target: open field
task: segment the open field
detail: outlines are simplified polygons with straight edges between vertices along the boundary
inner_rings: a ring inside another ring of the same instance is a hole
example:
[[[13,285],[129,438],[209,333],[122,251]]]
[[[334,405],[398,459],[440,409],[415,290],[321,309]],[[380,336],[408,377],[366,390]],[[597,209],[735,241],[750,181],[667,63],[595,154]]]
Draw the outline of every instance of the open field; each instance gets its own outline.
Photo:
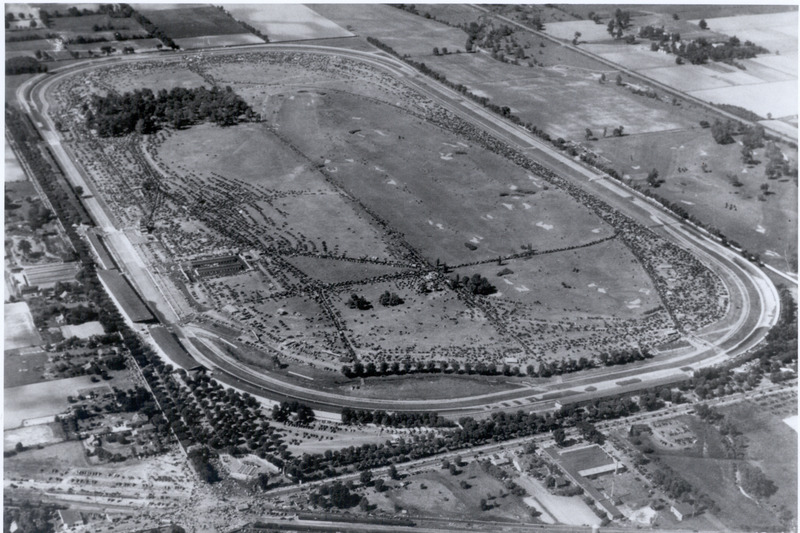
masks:
[[[176,44],[182,49],[189,50],[218,47],[235,46],[254,44],[260,44],[264,42],[260,37],[250,33],[239,33],[235,34],[212,35],[175,39]]]
[[[747,441],[746,459],[763,470],[766,476],[774,482],[779,489],[768,501],[769,508],[775,510],[783,506],[790,510],[796,508],[795,504],[798,492],[797,461],[795,450],[797,449],[797,430],[784,422],[783,417],[785,412],[779,408],[771,411],[769,406],[759,406],[749,403],[743,403],[721,410],[742,433]],[[789,412],[797,413],[796,396],[785,399],[784,404]]]
[[[79,390],[93,385],[89,376],[81,376],[50,382],[45,382],[4,389],[5,416],[4,423],[4,430],[22,426],[25,420],[42,418],[57,415],[65,411],[69,405],[67,397],[71,395],[77,395]]]
[[[8,388],[37,383],[43,380],[42,374],[44,373],[46,364],[50,355],[46,352],[38,350],[16,350],[12,352],[6,348],[3,363],[4,375],[3,373],[4,388]]]
[[[311,9],[345,29],[362,37],[374,36],[380,39],[401,54],[408,54],[415,57],[432,56],[432,47],[445,48],[452,52],[465,50],[466,34],[459,29],[449,27],[440,23],[386,5],[372,4],[308,4]]]
[[[48,29],[58,33],[67,32],[71,32],[77,35],[94,36],[103,34],[107,31],[118,32],[124,35],[139,35],[148,33],[134,18],[113,18],[108,15],[101,14],[99,15],[84,15],[77,17],[52,17],[50,25]],[[109,30],[96,31],[92,28],[96,26],[103,27],[113,26],[113,29]]]
[[[771,117],[778,118],[794,116],[798,114],[797,96],[797,80],[734,86],[714,89],[691,91],[691,95],[712,103],[734,105],[746,108],[762,117]],[[769,94],[769,98],[763,97]]]
[[[491,280],[499,292],[492,297],[544,306],[542,312],[548,316],[576,314],[594,316],[611,314],[618,317],[635,317],[662,305],[650,279],[639,266],[635,258],[622,243],[613,240],[583,248],[504,262],[502,267],[494,263],[457,269],[456,272],[465,277],[477,272]],[[497,273],[507,268],[514,273],[499,277]],[[614,271],[609,271],[605,265],[615,264]]]
[[[736,36],[743,41],[748,40],[766,48],[773,53],[778,52],[782,54],[788,52],[796,52],[798,43],[798,10],[789,10],[787,5],[787,11],[782,13],[746,14],[724,17],[706,18],[709,28],[716,32],[732,36]]]
[[[32,346],[37,346],[43,342],[35,326],[27,303],[23,302],[17,303],[8,303],[4,305],[4,349],[7,350]]]
[[[226,4],[225,9],[236,19],[247,23],[260,31],[267,36],[270,42],[276,42],[353,36],[353,34],[320,15],[308,7],[298,4]]]
[[[578,206],[561,191],[543,184],[541,180],[495,155],[392,108],[344,94],[329,94],[321,98],[303,94],[284,101],[278,116],[280,131],[313,160],[328,160],[327,168],[338,171],[332,176],[349,191],[358,191],[359,200],[394,228],[431,263],[439,259],[451,265],[520,252],[522,245],[532,245],[538,249],[559,248],[568,242],[575,245],[609,234],[609,229],[587,210]],[[542,220],[552,227],[548,231],[535,226]],[[458,174],[458,187],[445,177]],[[354,133],[332,136],[343,129]],[[599,227],[602,233],[594,234],[590,230]],[[406,156],[410,153],[417,154],[412,160]],[[464,244],[471,243],[476,249],[472,250]]]
[[[402,360],[407,357],[421,357],[448,360],[455,358],[462,361],[497,360],[508,350],[518,349],[516,345],[507,338],[499,334],[481,310],[468,308],[462,301],[449,291],[434,292],[428,295],[416,295],[410,287],[391,283],[378,283],[352,290],[372,302],[375,308],[365,311],[350,309],[345,302],[350,297],[351,291],[340,293],[333,301],[335,308],[343,318],[359,354],[368,360]],[[377,300],[386,289],[396,293],[405,300],[405,304],[395,307],[382,307]]]
[[[452,81],[466,85],[473,93],[489,97],[495,104],[509,106],[512,112],[523,120],[544,129],[552,136],[578,141],[584,139],[586,128],[590,128],[599,137],[606,127],[609,132],[621,124],[630,134],[654,132],[689,127],[692,122],[670,104],[633,94],[628,90],[610,83],[602,85],[597,82],[601,72],[563,66],[555,66],[544,69],[503,64],[483,54],[462,54],[434,57],[426,60],[426,64]]]
[[[200,6],[183,6],[172,9],[163,9],[151,8],[149,4],[143,4],[136,8],[156,26],[174,40],[214,35],[227,35],[247,33],[247,30],[222,11],[214,7],[204,5]]]
[[[40,445],[48,445],[60,442],[64,440],[64,434],[60,423],[52,423],[50,424],[41,424],[23,427],[11,430],[7,430],[3,432],[4,445],[3,447],[4,451],[13,450],[18,442],[27,447],[32,447]]]
[[[593,150],[613,162],[615,168],[632,183],[647,188],[646,175],[654,167],[665,182],[653,192],[675,203],[707,224],[721,229],[728,238],[738,242],[746,249],[759,254],[767,261],[783,269],[793,270],[797,249],[797,185],[793,179],[767,180],[764,174],[765,160],[762,149],[755,150],[755,159],[763,161],[757,166],[747,166],[742,163],[739,144],[719,145],[712,138],[708,130],[697,129],[688,131],[665,133],[655,136],[628,136],[612,139],[602,139],[591,144]],[[785,155],[792,161],[796,161],[796,152],[782,145]],[[766,183],[774,194],[764,195],[760,187]],[[701,166],[705,161],[708,172],[704,172]],[[687,168],[686,172],[679,172],[678,168]],[[734,178],[742,185],[734,186]]]

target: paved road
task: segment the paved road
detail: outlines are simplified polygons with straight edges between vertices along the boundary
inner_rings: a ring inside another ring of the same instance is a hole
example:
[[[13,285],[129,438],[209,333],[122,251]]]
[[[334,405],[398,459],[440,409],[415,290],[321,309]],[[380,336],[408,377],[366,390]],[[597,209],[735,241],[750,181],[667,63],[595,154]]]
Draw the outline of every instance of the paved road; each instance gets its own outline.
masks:
[[[545,387],[551,392],[573,390],[580,392],[591,385],[594,396],[620,393],[619,381],[634,376],[640,381],[633,387],[646,388],[656,381],[685,374],[682,368],[700,368],[743,353],[762,341],[770,327],[776,323],[779,313],[779,298],[774,285],[762,271],[710,237],[641,195],[566,156],[521,128],[504,120],[456,92],[424,76],[397,59],[381,52],[364,52],[309,45],[265,45],[247,49],[300,51],[347,56],[370,64],[389,73],[464,119],[476,124],[539,161],[572,182],[647,226],[657,225],[661,234],[691,251],[722,277],[729,289],[743,304],[732,310],[728,320],[733,324],[725,334],[711,341],[697,341],[694,351],[668,359],[658,359],[617,369],[604,369],[568,375]],[[522,389],[472,397],[438,401],[433,405],[427,401],[398,401],[354,399],[344,395],[318,391],[249,369],[222,353],[203,356],[188,341],[185,346],[199,361],[214,369],[216,377],[229,385],[263,396],[277,395],[305,400],[317,406],[340,407],[349,406],[417,411],[434,410],[455,415],[485,412],[486,408],[520,410],[520,404],[502,405],[510,399],[523,399],[525,409],[541,409],[553,406],[539,390]],[[107,231],[113,254],[121,258],[137,289],[156,305],[168,324],[184,339],[197,333],[179,323],[176,314],[125,234],[118,229],[100,201],[91,198],[86,207],[98,225]],[[61,144],[52,122],[47,115],[47,91],[60,76],[102,66],[96,62],[61,69],[53,75],[35,78],[18,89],[18,97],[34,120],[74,184],[93,190],[76,164]],[[145,54],[115,61],[141,61],[157,57]],[[241,50],[209,50],[205,55],[237,53]],[[157,55],[178,61],[181,57],[194,54]]]

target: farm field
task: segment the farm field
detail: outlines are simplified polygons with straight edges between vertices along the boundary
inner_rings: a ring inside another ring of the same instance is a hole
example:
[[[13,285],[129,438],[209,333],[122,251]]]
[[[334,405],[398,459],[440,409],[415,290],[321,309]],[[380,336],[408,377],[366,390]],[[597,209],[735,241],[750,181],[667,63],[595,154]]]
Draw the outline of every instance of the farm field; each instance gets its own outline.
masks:
[[[8,303],[4,304],[4,329],[5,333],[4,342],[4,350],[40,345],[43,342],[35,326],[27,303],[23,302],[17,303]]]
[[[4,389],[4,408],[5,412],[4,425],[5,430],[20,427],[27,420],[36,419],[55,416],[65,411],[69,405],[67,397],[71,395],[77,395],[79,390],[93,386],[89,376],[80,376],[56,381],[45,382]]]
[[[52,17],[48,29],[61,34],[69,35],[100,36],[107,37],[106,33],[111,32],[111,37],[110,41],[113,40],[113,33],[118,32],[123,35],[140,35],[148,33],[134,18],[114,18],[105,14],[99,15],[84,15],[76,17]],[[113,30],[94,31],[94,26],[104,27],[113,26]]]
[[[246,33],[247,30],[222,11],[212,6],[202,5],[191,6],[187,5],[171,9],[165,9],[151,8],[149,4],[136,5],[136,9],[149,19],[153,24],[174,40],[208,36],[232,35]]]
[[[788,6],[785,13],[743,14],[734,16],[706,18],[709,28],[716,32],[731,36],[735,35],[743,41],[748,40],[766,48],[773,53],[796,53],[798,44],[798,11]],[[692,20],[694,24],[700,20]]]
[[[226,4],[225,8],[235,19],[243,21],[257,29],[267,36],[270,42],[275,42],[344,37],[349,37],[353,35],[336,24],[320,15],[308,7],[300,4]]]
[[[609,132],[621,124],[631,134],[656,132],[689,127],[694,122],[670,104],[633,94],[628,90],[610,83],[600,85],[598,81],[601,72],[566,66],[555,66],[544,69],[502,64],[483,54],[462,54],[428,58],[426,64],[445,75],[449,80],[466,85],[472,92],[480,96],[488,96],[493,103],[510,107],[512,113],[544,130],[552,136],[577,141],[583,140],[586,128],[590,128],[598,137],[606,127]],[[607,74],[612,80],[614,74]]]
[[[262,44],[264,41],[259,37],[250,33],[240,33],[236,34],[212,35],[174,39],[175,42],[181,49],[190,50],[217,47],[235,46],[253,44]]]
[[[746,108],[762,117],[770,117],[779,118],[796,116],[798,112],[797,95],[797,81],[775,82],[732,86],[721,88],[693,91],[688,93],[711,103],[733,105]],[[769,98],[762,98],[768,93]]]
[[[381,41],[392,47],[401,55],[406,54],[416,57],[432,56],[433,47],[446,48],[450,51],[465,50],[466,34],[459,29],[449,27],[438,22],[421,17],[387,5],[371,4],[308,4],[311,9],[345,29],[362,37],[379,37]]]

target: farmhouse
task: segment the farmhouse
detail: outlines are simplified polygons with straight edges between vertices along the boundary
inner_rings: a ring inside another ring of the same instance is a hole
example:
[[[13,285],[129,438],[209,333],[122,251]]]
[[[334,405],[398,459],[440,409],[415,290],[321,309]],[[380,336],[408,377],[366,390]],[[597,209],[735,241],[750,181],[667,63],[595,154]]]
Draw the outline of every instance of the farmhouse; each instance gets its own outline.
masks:
[[[81,526],[85,524],[84,518],[81,512],[76,510],[67,509],[65,510],[58,510],[58,515],[60,520],[62,524],[62,529],[70,529],[74,527],[79,525]]]
[[[694,516],[695,512],[693,505],[682,502],[677,502],[670,507],[670,510],[676,518],[680,521],[690,517]]]

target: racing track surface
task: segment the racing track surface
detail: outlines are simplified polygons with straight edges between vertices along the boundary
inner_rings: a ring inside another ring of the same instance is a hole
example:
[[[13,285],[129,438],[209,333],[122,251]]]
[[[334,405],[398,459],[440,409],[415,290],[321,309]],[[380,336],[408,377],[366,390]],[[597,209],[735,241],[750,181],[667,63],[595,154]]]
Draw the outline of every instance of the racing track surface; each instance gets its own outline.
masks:
[[[113,255],[128,259],[122,267],[131,277],[137,289],[158,307],[165,323],[178,335],[188,352],[171,356],[184,363],[193,360],[213,370],[215,378],[228,385],[268,399],[281,400],[289,398],[301,400],[318,409],[337,411],[343,407],[413,411],[436,411],[442,414],[459,415],[481,413],[489,410],[552,409],[554,398],[566,396],[578,399],[596,398],[673,382],[688,376],[687,371],[719,363],[750,350],[762,341],[779,316],[779,298],[777,290],[766,274],[735,252],[638,193],[565,156],[523,129],[505,121],[473,102],[382,52],[365,52],[310,45],[256,45],[241,48],[206,50],[203,55],[275,50],[339,55],[367,63],[392,75],[462,118],[482,128],[577,185],[697,256],[723,280],[731,296],[732,307],[719,336],[711,341],[690,336],[694,351],[616,367],[596,369],[554,378],[550,384],[495,393],[434,401],[366,399],[315,390],[247,367],[218,351],[202,355],[188,339],[204,332],[198,328],[177,323],[174,312],[141,258],[136,255],[126,235],[114,226],[114,217],[100,199],[83,200],[95,223],[115,237],[108,240]],[[18,99],[58,158],[73,184],[92,190],[80,168],[61,144],[52,121],[48,115],[47,91],[59,77],[117,62],[162,59],[179,61],[186,53],[161,53],[80,63],[54,70],[48,75],[39,75],[24,83],[17,90]]]

